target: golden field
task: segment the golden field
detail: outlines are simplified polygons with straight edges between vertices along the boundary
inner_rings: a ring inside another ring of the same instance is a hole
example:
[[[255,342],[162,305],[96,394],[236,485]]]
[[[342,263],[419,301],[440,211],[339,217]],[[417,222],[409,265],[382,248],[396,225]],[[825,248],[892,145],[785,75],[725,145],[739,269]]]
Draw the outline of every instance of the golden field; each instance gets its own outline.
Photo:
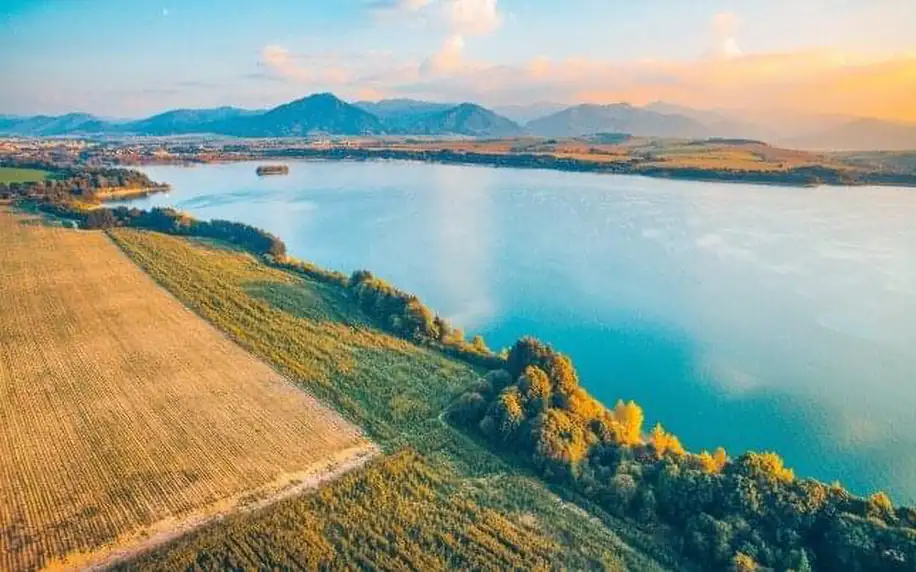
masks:
[[[359,148],[410,151],[437,151],[444,150],[460,153],[480,153],[498,155],[528,154],[597,163],[628,163],[648,167],[664,167],[676,169],[741,170],[756,172],[779,172],[794,168],[820,166],[853,171],[854,166],[824,154],[799,150],[784,149],[753,141],[719,140],[697,141],[640,137],[624,137],[621,141],[607,142],[585,138],[567,138],[549,139],[530,137],[520,137],[509,139],[473,140],[464,139],[444,140],[355,139],[352,144]]]
[[[150,546],[238,508],[254,507],[315,482],[371,454],[374,448],[353,425],[241,349],[169,295],[133,264],[104,234],[51,227],[0,208],[0,438],[0,570],[27,570],[51,566],[70,567],[109,562],[140,547]]]

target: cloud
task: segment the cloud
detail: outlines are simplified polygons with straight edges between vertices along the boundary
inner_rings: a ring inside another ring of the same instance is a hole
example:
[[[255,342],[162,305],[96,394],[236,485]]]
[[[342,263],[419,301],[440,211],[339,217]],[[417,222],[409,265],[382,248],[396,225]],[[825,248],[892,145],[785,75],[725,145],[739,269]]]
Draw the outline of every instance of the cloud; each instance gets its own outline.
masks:
[[[282,46],[273,44],[263,47],[260,56],[260,64],[267,68],[279,76],[291,79],[308,79],[308,71],[298,66],[287,49]]]
[[[367,3],[368,9],[378,22],[387,23],[395,23],[418,19],[425,20],[427,16],[428,9],[430,5],[435,0],[375,0]]]
[[[393,22],[400,23],[407,21],[418,20],[443,30],[450,35],[459,34],[463,36],[472,35],[483,36],[494,32],[502,25],[503,17],[498,7],[498,0],[376,0],[368,4],[369,9],[383,22],[389,23]]]
[[[465,44],[464,38],[460,35],[454,34],[447,37],[439,51],[425,61],[421,68],[421,73],[425,75],[429,74],[440,75],[453,73],[462,69],[464,62],[463,55]]]
[[[711,52],[711,56],[726,58],[736,57],[742,55],[742,52],[738,45],[736,37],[741,21],[740,17],[733,12],[721,12],[714,15],[711,25],[714,38],[714,46]]]
[[[452,30],[456,33],[474,35],[489,35],[499,28],[502,23],[502,16],[497,7],[497,0],[449,0],[445,2]]]
[[[283,46],[272,44],[261,48],[258,64],[260,69],[257,73],[245,73],[244,79],[255,82],[268,80],[287,84],[290,89],[299,92],[332,91],[340,96],[361,99],[375,99],[385,96],[392,86],[417,81],[420,65],[400,59],[387,52],[376,51],[353,53],[337,52],[295,53]]]

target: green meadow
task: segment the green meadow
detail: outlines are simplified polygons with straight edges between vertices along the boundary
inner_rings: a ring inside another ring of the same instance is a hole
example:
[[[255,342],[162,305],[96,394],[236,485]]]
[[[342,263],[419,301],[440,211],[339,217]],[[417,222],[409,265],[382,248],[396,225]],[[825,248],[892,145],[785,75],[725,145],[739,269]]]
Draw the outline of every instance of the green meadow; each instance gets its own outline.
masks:
[[[22,183],[43,181],[49,176],[49,172],[43,170],[11,167],[0,167],[0,183],[10,184],[11,183]]]
[[[314,281],[299,274],[271,268],[249,254],[202,241],[128,229],[112,229],[109,234],[133,260],[186,305],[261,358],[364,428],[386,453],[376,461],[314,492],[281,502],[257,512],[232,516],[121,566],[125,569],[242,569],[335,568],[347,565],[399,569],[491,568],[512,569],[582,568],[650,570],[683,568],[676,553],[654,535],[627,524],[591,505],[585,512],[565,490],[549,488],[542,480],[444,422],[446,409],[483,374],[461,361],[391,336],[375,327],[340,286]]]

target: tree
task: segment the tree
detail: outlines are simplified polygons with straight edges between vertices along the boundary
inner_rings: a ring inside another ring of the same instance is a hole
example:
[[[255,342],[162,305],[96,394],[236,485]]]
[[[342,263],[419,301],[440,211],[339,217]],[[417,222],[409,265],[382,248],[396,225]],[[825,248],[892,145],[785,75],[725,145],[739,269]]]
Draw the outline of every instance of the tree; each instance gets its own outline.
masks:
[[[783,459],[774,452],[767,452],[761,453],[749,452],[740,456],[734,464],[734,472],[741,475],[769,485],[792,482],[794,478],[794,472],[790,469],[785,467]]]
[[[750,556],[741,552],[737,552],[732,560],[731,570],[735,572],[755,572],[759,568],[755,560]]]
[[[271,237],[269,246],[266,252],[277,259],[281,259],[285,257],[287,252],[285,243],[279,239],[275,237]]]
[[[869,497],[866,506],[866,512],[867,516],[887,521],[893,522],[896,518],[893,504],[889,496],[882,491],[878,491]]]
[[[450,325],[444,319],[437,315],[436,315],[433,322],[435,330],[438,334],[438,341],[441,343],[446,343],[449,338],[451,331]]]
[[[527,367],[519,378],[518,382],[518,386],[522,394],[527,401],[529,413],[533,416],[546,411],[550,405],[552,394],[552,389],[550,380],[545,372],[536,366],[532,365]]]
[[[536,426],[533,432],[535,440],[535,460],[550,474],[574,472],[578,465],[585,457],[588,451],[588,443],[584,428],[575,422],[562,410],[553,408],[538,416]]]
[[[504,442],[509,442],[517,436],[517,432],[525,420],[525,415],[522,397],[516,386],[510,386],[501,392],[490,408],[486,416],[481,423],[481,428],[492,435],[497,436]]]
[[[644,417],[642,409],[632,400],[626,403],[619,399],[612,413],[613,418],[620,427],[620,431],[618,436],[620,444],[631,446],[641,443],[641,434]]]
[[[458,422],[466,425],[479,422],[486,412],[487,408],[487,404],[485,399],[479,392],[467,392],[462,395],[454,409],[455,412],[453,418]]]
[[[475,335],[472,340],[471,344],[473,349],[478,352],[483,353],[490,353],[490,351],[481,335]]]
[[[492,395],[497,395],[500,393],[512,383],[512,379],[507,371],[502,369],[498,369],[496,370],[492,370],[485,375],[484,379],[488,386],[489,390]]]
[[[713,474],[720,473],[727,463],[727,455],[725,449],[719,446],[712,455],[708,451],[704,450],[698,455],[698,459],[700,466],[706,473]]]
[[[624,515],[628,513],[631,505],[636,497],[639,489],[636,481],[632,475],[623,473],[625,474],[616,474],[610,482],[609,492],[610,502],[611,506],[617,514]]]
[[[106,208],[98,208],[90,211],[86,218],[85,226],[89,229],[104,229],[111,228],[117,225],[117,220],[112,211]]]
[[[507,359],[507,370],[514,379],[522,374],[525,368],[531,365],[536,365],[547,371],[546,367],[543,367],[548,356],[554,353],[550,347],[531,337],[523,337],[516,342],[509,352]]]
[[[685,450],[679,441],[677,437],[665,431],[659,422],[650,433],[649,443],[651,444],[658,458],[662,458],[667,453],[671,453],[680,456],[685,454]]]
[[[558,394],[568,396],[579,386],[579,379],[571,360],[566,356],[552,351],[543,361],[542,367],[552,381]]]
[[[583,425],[590,425],[600,420],[606,415],[607,411],[604,406],[590,395],[581,387],[575,387],[571,393],[567,394],[562,394],[562,399],[554,399],[555,403],[559,406],[562,404],[571,415],[580,421]]]

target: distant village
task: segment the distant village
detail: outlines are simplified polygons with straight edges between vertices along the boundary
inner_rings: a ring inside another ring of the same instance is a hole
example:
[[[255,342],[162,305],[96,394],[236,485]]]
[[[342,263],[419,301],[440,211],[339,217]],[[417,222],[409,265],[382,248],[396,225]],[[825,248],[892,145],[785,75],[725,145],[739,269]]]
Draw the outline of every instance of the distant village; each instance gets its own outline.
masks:
[[[20,137],[0,138],[0,163],[6,160],[22,163],[49,163],[63,166],[77,164],[100,166],[158,164],[190,164],[253,159],[269,154],[273,151],[348,149],[357,144],[347,138],[331,138],[324,135],[299,139],[245,139],[202,137],[173,137],[165,138],[151,137],[110,140],[89,140],[70,138],[44,138]]]

